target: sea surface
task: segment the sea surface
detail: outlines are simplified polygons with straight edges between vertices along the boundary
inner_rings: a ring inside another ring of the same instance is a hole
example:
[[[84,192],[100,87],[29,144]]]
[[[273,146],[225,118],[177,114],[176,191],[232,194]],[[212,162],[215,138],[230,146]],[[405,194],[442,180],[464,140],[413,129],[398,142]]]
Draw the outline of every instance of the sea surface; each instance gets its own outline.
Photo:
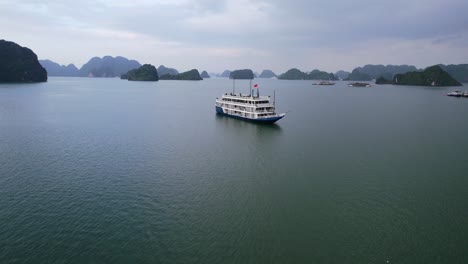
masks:
[[[272,95],[275,89],[277,110],[288,114],[275,125],[260,125],[216,115],[214,104],[216,98],[233,89],[229,79],[211,79],[197,82],[185,81],[132,82],[112,78],[51,78],[45,84],[0,84],[0,263],[468,263],[468,99],[446,97],[446,93],[458,88],[433,88],[383,85],[366,88],[348,87],[344,81],[332,86],[312,86],[312,81],[288,81],[256,78],[261,94]],[[248,82],[237,81],[236,92],[248,93]]]

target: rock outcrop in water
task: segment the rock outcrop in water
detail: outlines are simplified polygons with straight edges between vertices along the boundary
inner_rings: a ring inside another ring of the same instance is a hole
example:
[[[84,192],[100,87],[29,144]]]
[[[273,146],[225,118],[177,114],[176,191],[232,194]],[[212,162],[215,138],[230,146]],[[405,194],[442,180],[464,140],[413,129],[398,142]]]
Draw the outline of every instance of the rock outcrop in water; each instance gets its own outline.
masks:
[[[204,80],[205,79],[210,78],[210,75],[206,72],[208,71],[202,71],[201,76]]]
[[[4,40],[0,40],[0,82],[47,82],[47,72],[40,64],[36,54],[28,48],[22,47],[16,43]]]
[[[193,69],[192,70],[175,75],[168,74],[160,76],[160,80],[190,80],[194,81],[203,80],[198,71],[199,70]]]
[[[121,75],[126,73],[130,70],[139,68],[141,65],[138,61],[134,60],[129,60],[126,58],[118,56],[116,57],[106,56],[102,58],[97,57],[93,57],[88,63],[84,64],[80,70],[80,76],[85,77],[120,77]]]
[[[235,70],[231,72],[229,78],[232,79],[250,79],[250,80],[255,78],[253,71],[249,69],[243,69],[239,70]]]
[[[64,65],[59,65],[59,64],[49,60],[39,60],[39,63],[46,69],[48,76],[57,76],[74,77],[79,76],[79,70],[74,64],[70,64],[66,66]]]
[[[278,76],[272,71],[270,70],[263,70],[259,76],[259,78],[273,78]]]
[[[149,64],[145,64],[139,68],[128,71],[127,73],[121,76],[121,79],[126,79],[130,81],[158,81],[159,79],[158,73],[156,68],[155,67],[155,66]]]
[[[440,67],[436,65],[427,68],[421,72],[416,71],[403,74],[398,74],[394,76],[392,83],[396,85],[404,85],[427,86],[461,86],[461,83],[456,80],[445,71],[440,68]]]

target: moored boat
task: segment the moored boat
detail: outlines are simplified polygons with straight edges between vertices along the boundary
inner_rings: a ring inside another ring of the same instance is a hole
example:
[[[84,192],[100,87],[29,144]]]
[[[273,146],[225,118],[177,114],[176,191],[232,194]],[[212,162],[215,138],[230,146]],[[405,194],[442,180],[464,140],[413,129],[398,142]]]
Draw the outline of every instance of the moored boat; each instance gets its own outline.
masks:
[[[335,85],[335,84],[334,82],[326,81],[321,81],[317,83],[313,83],[312,85]]]
[[[464,94],[460,91],[456,90],[458,91],[455,91],[447,93],[447,96],[458,97],[464,96]]]
[[[349,83],[348,86],[353,87],[369,87],[372,85],[368,83],[355,82],[353,83]]]
[[[270,96],[260,96],[257,84],[255,86],[257,91],[257,95],[253,95],[253,92],[247,95],[228,93],[223,94],[221,98],[216,98],[215,106],[217,114],[223,115],[239,119],[261,123],[273,123],[281,119],[285,116],[285,113],[276,113],[275,108],[275,103],[274,99],[272,104],[270,101]]]

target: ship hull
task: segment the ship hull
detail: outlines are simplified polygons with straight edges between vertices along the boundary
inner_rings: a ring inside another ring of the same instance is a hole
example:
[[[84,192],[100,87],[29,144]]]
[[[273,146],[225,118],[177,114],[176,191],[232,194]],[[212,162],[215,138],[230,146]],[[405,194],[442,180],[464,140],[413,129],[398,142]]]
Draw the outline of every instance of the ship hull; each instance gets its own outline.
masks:
[[[226,113],[223,111],[222,107],[215,106],[216,108],[216,112],[217,114],[225,116],[230,117],[241,120],[258,123],[274,123],[284,117],[284,115],[277,116],[264,118],[255,118],[257,119],[243,117]]]

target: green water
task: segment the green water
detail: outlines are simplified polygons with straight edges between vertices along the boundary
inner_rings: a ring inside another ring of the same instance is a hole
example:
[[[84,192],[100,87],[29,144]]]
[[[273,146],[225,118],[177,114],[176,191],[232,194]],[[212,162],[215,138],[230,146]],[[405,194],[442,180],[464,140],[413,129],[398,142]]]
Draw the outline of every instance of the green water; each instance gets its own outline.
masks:
[[[446,93],[457,88],[429,88],[382,85],[365,88],[351,88],[342,83],[332,86],[312,86],[310,81],[255,80],[262,94],[272,95],[276,89],[277,109],[288,114],[275,125],[259,125],[215,115],[214,99],[232,88],[231,82],[223,78],[198,82],[164,81],[153,83],[122,81],[118,79],[68,78],[51,78],[47,84],[0,84],[0,263],[388,263],[468,263],[468,99],[446,97]],[[248,92],[247,83],[238,82],[235,90]]]

